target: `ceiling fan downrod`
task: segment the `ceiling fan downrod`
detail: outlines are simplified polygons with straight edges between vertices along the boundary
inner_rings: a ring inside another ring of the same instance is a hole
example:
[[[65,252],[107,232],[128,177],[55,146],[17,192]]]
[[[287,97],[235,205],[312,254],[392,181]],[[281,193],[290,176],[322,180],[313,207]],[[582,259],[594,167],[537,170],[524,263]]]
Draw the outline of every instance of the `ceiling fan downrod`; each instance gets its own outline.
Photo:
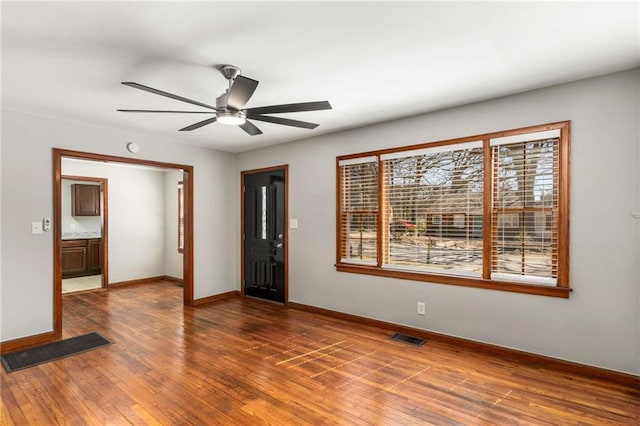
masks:
[[[237,76],[241,75],[241,70],[239,67],[232,65],[224,65],[218,69],[222,74],[228,82],[228,87],[223,94],[216,98],[216,107],[220,110],[224,111],[228,111],[227,107],[227,103],[228,95],[235,80]]]

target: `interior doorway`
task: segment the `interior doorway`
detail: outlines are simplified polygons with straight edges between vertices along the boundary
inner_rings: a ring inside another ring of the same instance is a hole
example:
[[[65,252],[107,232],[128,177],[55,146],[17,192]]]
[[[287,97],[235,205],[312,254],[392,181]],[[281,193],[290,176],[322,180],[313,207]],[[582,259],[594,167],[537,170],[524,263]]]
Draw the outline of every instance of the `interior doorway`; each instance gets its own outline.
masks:
[[[62,288],[63,294],[100,288],[107,288],[108,280],[108,179],[104,178],[87,176],[62,175],[61,192],[61,254]]]
[[[62,240],[62,195],[63,159],[83,160],[89,162],[103,163],[161,169],[181,172],[182,220],[181,224],[182,246],[182,263],[183,303],[188,306],[194,306],[193,272],[193,166],[133,158],[113,156],[59,149],[53,149],[53,182],[54,216],[53,221],[54,245],[54,333],[58,339],[62,336]],[[106,237],[102,243],[102,254],[101,267],[103,287],[108,288],[109,282],[109,258],[108,254],[109,242],[108,233],[109,223],[108,218],[105,214],[103,226],[103,236]],[[102,206],[107,206],[108,199],[105,193]],[[105,208],[107,215],[109,209]]]
[[[242,291],[244,295],[286,304],[288,300],[288,190],[288,165],[242,172],[242,266]]]

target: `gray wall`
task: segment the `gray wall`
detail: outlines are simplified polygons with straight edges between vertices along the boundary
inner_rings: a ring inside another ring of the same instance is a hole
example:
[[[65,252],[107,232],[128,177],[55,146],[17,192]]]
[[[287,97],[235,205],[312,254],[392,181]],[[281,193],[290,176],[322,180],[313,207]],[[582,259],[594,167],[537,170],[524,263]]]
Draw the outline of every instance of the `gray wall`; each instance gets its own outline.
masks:
[[[108,178],[109,245],[108,250],[109,283],[113,283],[157,276],[166,275],[165,260],[165,176],[168,172],[145,168],[132,167],[127,165],[62,159],[62,175]],[[63,212],[70,207],[70,203],[65,203],[63,198]]]
[[[638,305],[636,314],[637,316],[638,336],[637,341],[637,371],[640,372],[640,226],[638,226],[636,230],[637,252],[637,259],[636,263],[637,269],[637,297]],[[636,115],[636,122],[640,124],[640,88],[640,84],[637,84],[636,90],[636,94],[638,109]],[[640,164],[640,125],[638,124],[636,139],[638,146],[638,164]],[[640,222],[640,202],[636,205],[635,212],[637,216],[635,221]],[[635,169],[637,170],[636,182],[640,182],[640,166]],[[640,183],[638,186],[638,198],[640,201]]]
[[[628,213],[639,209],[639,189],[638,96],[639,74],[636,70],[595,78],[419,116],[239,154],[237,180],[240,171],[281,164],[290,164],[290,217],[299,219],[299,228],[290,230],[289,265],[290,300],[301,303],[386,321],[635,374],[639,373],[638,352],[638,222]],[[571,153],[570,282],[574,291],[569,299],[564,299],[335,272],[335,158],[339,155],[446,139],[558,121],[572,120]],[[426,301],[427,316],[416,316],[416,301]]]
[[[290,231],[290,300],[303,303],[621,371],[640,373],[639,223],[628,212],[640,210],[639,69],[415,117],[235,155],[186,146],[178,140],[3,111],[1,163],[1,337],[4,341],[53,330],[53,234],[30,235],[30,222],[53,216],[51,148],[55,147],[129,157],[125,142],[136,141],[143,147],[138,158],[194,165],[195,201],[195,298],[200,298],[239,288],[239,171],[268,166],[290,164],[290,217],[299,219],[299,228]],[[562,120],[572,120],[571,195],[571,284],[574,290],[570,300],[335,272],[335,159],[337,155],[445,139]],[[416,300],[427,301],[427,316],[415,314]],[[38,267],[24,267],[37,262]]]
[[[238,193],[235,183],[235,155],[184,145],[179,140],[139,134],[127,131],[44,118],[2,110],[1,205],[1,243],[2,247],[0,340],[4,341],[52,331],[53,327],[53,232],[36,235],[30,233],[30,222],[53,217],[52,180],[52,147],[127,157],[126,142],[133,141],[140,143],[142,150],[135,157],[194,166],[194,290],[196,299],[237,289],[238,283],[238,239],[235,230],[238,226]],[[220,221],[214,218],[224,218],[226,226],[220,226]]]

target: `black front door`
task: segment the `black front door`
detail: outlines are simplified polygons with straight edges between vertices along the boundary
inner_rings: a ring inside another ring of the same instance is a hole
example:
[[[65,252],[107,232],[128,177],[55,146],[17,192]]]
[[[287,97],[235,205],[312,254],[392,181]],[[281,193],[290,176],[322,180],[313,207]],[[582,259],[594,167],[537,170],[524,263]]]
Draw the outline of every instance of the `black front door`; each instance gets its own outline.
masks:
[[[243,175],[244,191],[244,262],[243,266],[244,294],[283,303],[285,302],[285,266],[286,256],[285,245],[286,237],[285,188],[285,168],[258,173],[247,173]]]

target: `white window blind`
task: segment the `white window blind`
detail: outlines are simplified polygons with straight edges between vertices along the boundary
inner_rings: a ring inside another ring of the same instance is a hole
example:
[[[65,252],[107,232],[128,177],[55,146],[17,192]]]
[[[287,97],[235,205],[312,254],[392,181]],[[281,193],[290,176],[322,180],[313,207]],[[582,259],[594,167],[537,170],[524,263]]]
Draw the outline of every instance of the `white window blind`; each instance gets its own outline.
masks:
[[[378,162],[376,156],[342,161],[339,163],[341,192],[340,209],[341,261],[347,263],[371,265],[377,265],[378,197]]]
[[[491,258],[491,278],[499,280],[518,281],[547,285],[556,285],[558,268],[558,192],[559,164],[558,160],[559,130],[555,133],[543,132],[526,135],[517,135],[518,141],[500,139],[495,142],[491,140],[492,150],[493,172]]]
[[[490,139],[490,146],[504,145],[509,144],[513,144],[519,142],[527,142],[539,140],[552,139],[560,137],[560,129],[553,129],[544,131],[529,133],[523,133],[509,136],[494,138]]]
[[[383,268],[398,270],[432,272],[468,276],[482,276],[483,158],[482,141],[463,144],[440,146],[419,151],[397,152],[383,158],[384,184],[384,212],[386,236]]]

